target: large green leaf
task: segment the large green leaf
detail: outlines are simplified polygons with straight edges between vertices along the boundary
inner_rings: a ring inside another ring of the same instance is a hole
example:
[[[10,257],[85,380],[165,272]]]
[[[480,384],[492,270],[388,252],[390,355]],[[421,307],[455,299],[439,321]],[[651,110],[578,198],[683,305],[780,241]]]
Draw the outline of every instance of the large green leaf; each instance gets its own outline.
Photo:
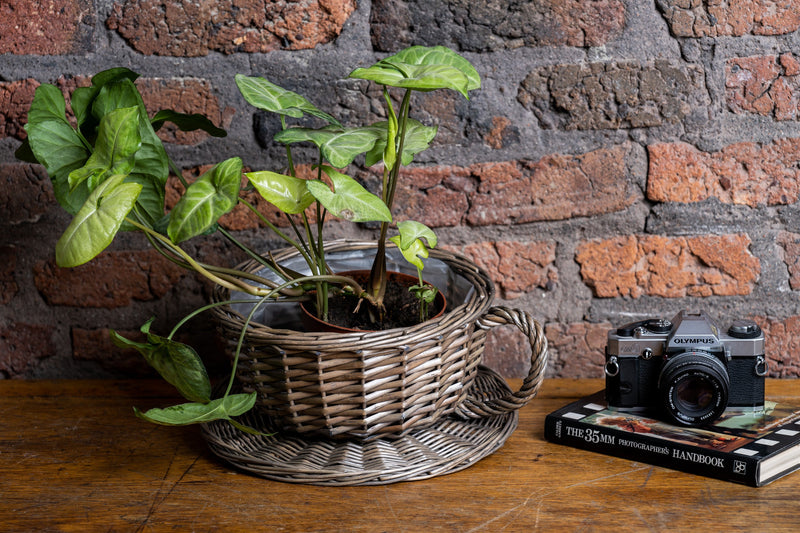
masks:
[[[125,79],[129,79],[133,83],[140,75],[124,67],[118,67],[103,71],[92,77],[92,85],[88,87],[79,87],[74,90],[71,97],[71,106],[73,113],[76,117],[79,127],[83,128],[85,124],[88,128],[92,128],[98,125],[96,121],[92,122],[92,106],[94,101],[102,87],[107,84]]]
[[[101,121],[94,151],[84,166],[71,172],[68,177],[70,190],[74,190],[79,184],[88,180],[88,187],[91,192],[107,175],[129,174],[134,165],[134,157],[141,145],[141,139],[139,131],[138,107],[129,107],[116,109],[105,115]]]
[[[56,244],[56,262],[61,267],[73,267],[88,262],[105,249],[113,240],[127,215],[132,209],[141,190],[141,186],[134,183],[123,183],[125,175],[114,175],[103,182],[92,192]]]
[[[406,133],[401,161],[402,165],[408,165],[412,162],[415,155],[427,149],[436,135],[438,130],[438,126],[427,126],[414,119],[407,119]],[[387,136],[387,129],[388,123],[385,121],[371,125],[379,133],[380,138],[376,143],[373,148],[366,153],[365,160],[365,166],[371,166],[381,161],[384,155]]]
[[[178,243],[204,233],[216,223],[220,217],[230,211],[237,203],[241,181],[242,167],[242,160],[235,156],[216,165],[190,185],[183,196],[170,213],[170,220],[167,231],[173,242]]]
[[[311,205],[315,199],[308,189],[306,180],[269,171],[258,171],[244,174],[265,200],[272,204],[282,211],[288,214],[299,214]]]
[[[139,184],[144,188],[139,199],[137,213],[152,224],[161,219],[164,213],[165,188],[169,172],[169,160],[161,141],[157,136],[150,122],[140,94],[129,77],[123,77],[107,83],[100,89],[92,105],[92,112],[95,117],[101,117],[118,108],[136,106],[139,110],[139,131],[141,138],[141,148],[136,152],[135,164],[127,180]]]
[[[413,46],[380,61],[371,67],[355,69],[350,75],[351,78],[366,79],[384,85],[422,91],[428,91],[445,88],[456,90],[468,99],[468,91],[480,88],[480,76],[469,61],[446,47],[433,47]]]
[[[177,112],[173,110],[161,110],[151,119],[151,123],[155,131],[160,129],[165,122],[171,122],[177,126],[181,131],[190,131],[201,130],[215,137],[225,137],[228,133],[223,129],[219,128],[206,116],[199,114],[185,114]]]
[[[259,109],[300,119],[305,114],[317,117],[337,126],[341,126],[338,120],[314,106],[303,96],[274,84],[261,77],[249,77],[238,73],[234,78],[241,93],[247,102]]]
[[[88,197],[87,188],[71,191],[67,181],[70,172],[83,166],[90,155],[90,151],[85,145],[78,134],[69,123],[65,115],[65,102],[61,91],[53,85],[44,84],[37,87],[28,115],[28,122],[25,127],[28,134],[27,142],[36,160],[44,166],[53,183],[56,200],[68,213],[75,215]]]
[[[307,186],[312,195],[330,212],[340,218],[354,222],[365,222],[372,221],[391,222],[391,214],[385,203],[378,197],[367,190],[351,177],[345,175],[330,167],[323,167],[324,172],[331,178],[334,188],[333,192],[325,182],[315,180],[307,182]]]
[[[333,126],[328,126],[320,129],[304,128],[289,128],[280,132],[274,136],[274,140],[287,144],[301,142],[311,142],[318,146],[326,160],[335,167],[343,168],[349,165],[355,157],[362,153],[372,150],[376,143],[380,138],[381,133],[378,129],[371,126],[344,129]]]
[[[227,396],[205,403],[188,403],[177,405],[162,409],[158,408],[149,409],[146,413],[134,408],[136,416],[153,423],[172,426],[187,425],[197,423],[204,423],[216,420],[229,420],[234,416],[238,416],[252,409],[257,398],[257,392],[246,394],[235,394]]]
[[[140,352],[151,366],[168,382],[174,386],[187,400],[199,402],[209,402],[211,393],[211,384],[205,366],[197,353],[192,347],[167,338],[150,333],[150,328],[154,319],[151,319],[140,328],[147,336],[147,343],[133,342],[114,331],[110,331],[112,339],[117,346],[124,348],[133,348]]]

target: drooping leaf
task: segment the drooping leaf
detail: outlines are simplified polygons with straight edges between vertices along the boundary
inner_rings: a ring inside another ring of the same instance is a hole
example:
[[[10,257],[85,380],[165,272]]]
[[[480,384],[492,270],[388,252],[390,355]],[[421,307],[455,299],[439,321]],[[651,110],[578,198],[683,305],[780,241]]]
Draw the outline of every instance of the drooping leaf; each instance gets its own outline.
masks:
[[[269,171],[258,171],[244,174],[263,198],[287,214],[299,214],[311,205],[315,199],[308,189],[306,180]]]
[[[224,137],[228,135],[226,131],[214,125],[212,121],[202,114],[185,114],[170,110],[160,110],[151,120],[152,127],[157,131],[162,127],[165,122],[171,122],[177,126],[181,131],[190,131],[201,130],[215,137]]]
[[[412,162],[415,155],[427,149],[436,135],[438,130],[438,126],[427,126],[414,119],[407,119],[406,131],[401,162],[404,166],[408,165]],[[371,150],[366,153],[365,160],[366,166],[371,166],[381,161],[383,157],[385,149],[387,136],[387,122],[383,121],[371,125],[379,133],[380,138]]]
[[[376,143],[380,139],[381,133],[377,128],[370,126],[345,129],[333,126],[328,126],[320,129],[304,128],[289,128],[281,131],[273,137],[276,141],[288,144],[299,142],[311,142],[318,146],[326,160],[333,166],[337,168],[343,168],[349,165],[360,154],[372,150]]]
[[[480,76],[468,60],[446,47],[438,46],[434,47],[412,46],[369,67],[356,69],[350,74],[351,78],[371,80],[384,85],[422,91],[428,91],[445,88],[456,90],[468,99],[468,91],[480,88]]]
[[[78,185],[88,180],[88,190],[93,190],[107,175],[129,174],[134,165],[134,157],[141,145],[138,123],[138,107],[133,107],[115,109],[105,115],[101,121],[94,151],[84,166],[71,172],[68,177],[70,190],[74,190]]]
[[[142,326],[141,331],[147,335],[147,343],[130,341],[112,330],[111,335],[113,341],[118,347],[135,349],[141,353],[149,364],[168,382],[177,388],[182,396],[191,401],[204,403],[210,401],[211,385],[206,369],[199,356],[193,348],[185,344],[160,336],[150,333],[150,327],[154,319],[151,319]]]
[[[256,108],[271,112],[296,118],[300,118],[305,114],[320,118],[333,125],[341,126],[338,120],[314,106],[303,96],[274,84],[261,77],[249,77],[238,73],[235,77],[236,83],[245,100]]]
[[[315,180],[307,182],[307,186],[311,194],[330,212],[337,217],[354,222],[364,222],[373,221],[390,222],[392,218],[389,209],[381,199],[367,190],[352,178],[332,168],[326,166],[322,169],[332,180],[334,191],[322,181]]]
[[[123,223],[124,219],[133,207],[141,191],[141,186],[134,183],[123,183],[125,175],[115,175],[100,184],[88,197],[56,244],[56,262],[61,267],[73,267],[88,262],[105,249],[111,242]]]
[[[398,119],[394,110],[388,90],[384,86],[384,97],[387,107],[388,120],[386,124],[385,134],[381,134],[381,139],[383,142],[384,147],[382,152],[384,164],[387,170],[391,170],[394,166],[396,162],[397,156]],[[371,151],[367,153],[367,161],[369,161],[371,153],[375,151],[375,146]],[[381,142],[376,142],[376,148]],[[366,166],[372,166],[368,162]]]
[[[187,403],[164,408],[154,408],[144,412],[134,408],[135,415],[152,423],[175,426],[209,422],[216,420],[229,420],[234,416],[238,416],[250,410],[256,404],[257,392],[245,394],[235,394],[216,399],[207,403]]]
[[[170,238],[176,244],[195,236],[202,234],[216,223],[220,217],[230,211],[237,203],[241,181],[242,167],[242,162],[240,158],[234,157],[220,163],[205,173],[189,186],[185,193],[170,213],[170,220],[167,231]]]

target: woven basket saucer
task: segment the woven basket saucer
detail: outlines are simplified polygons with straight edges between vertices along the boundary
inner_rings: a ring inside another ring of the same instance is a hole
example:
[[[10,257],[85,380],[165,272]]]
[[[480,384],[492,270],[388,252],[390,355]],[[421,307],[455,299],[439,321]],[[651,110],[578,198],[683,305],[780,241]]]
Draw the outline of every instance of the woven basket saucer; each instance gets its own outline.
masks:
[[[379,485],[425,479],[462,470],[498,450],[517,427],[518,415],[515,410],[506,414],[470,419],[453,416],[440,420],[429,427],[416,429],[397,439],[382,438],[369,441],[344,440],[340,441],[276,433],[271,436],[255,436],[236,429],[228,422],[218,421],[203,425],[202,433],[213,453],[230,464],[244,471],[270,480],[328,486]],[[484,400],[506,395],[511,391],[504,380],[493,371],[485,367],[480,367],[470,394]],[[251,411],[240,418],[240,422],[267,433],[275,430],[269,419]]]

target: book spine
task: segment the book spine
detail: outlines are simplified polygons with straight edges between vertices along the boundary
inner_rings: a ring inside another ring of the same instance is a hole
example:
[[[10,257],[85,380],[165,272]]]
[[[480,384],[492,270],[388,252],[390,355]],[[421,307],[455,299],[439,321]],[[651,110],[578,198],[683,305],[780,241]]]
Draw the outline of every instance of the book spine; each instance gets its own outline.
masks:
[[[584,423],[550,414],[545,419],[545,437],[548,441],[573,447],[691,473],[752,486],[759,486],[757,480],[758,462],[756,458],[743,456],[739,457],[728,453],[646,436]]]

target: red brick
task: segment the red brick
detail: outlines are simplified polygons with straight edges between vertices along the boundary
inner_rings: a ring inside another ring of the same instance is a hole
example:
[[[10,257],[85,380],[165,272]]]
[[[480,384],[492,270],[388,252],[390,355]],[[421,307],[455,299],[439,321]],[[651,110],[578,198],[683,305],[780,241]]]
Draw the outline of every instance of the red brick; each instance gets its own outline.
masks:
[[[22,140],[27,137],[23,127],[27,119],[27,111],[33,99],[35,90],[39,83],[32,79],[7,82],[0,82],[0,138],[11,137]]]
[[[245,2],[230,0],[197,3],[174,0],[128,0],[122,4],[117,3],[107,21],[108,28],[119,32],[135,50],[146,55],[163,55],[183,57],[206,56],[211,50],[229,54],[236,52],[263,53],[281,49],[292,50],[310,49],[334,39],[339,35],[344,24],[356,8],[356,0],[299,0],[292,2],[276,2],[268,0]]]
[[[94,329],[72,328],[72,336],[73,358],[80,361],[89,361],[97,363],[100,367],[110,372],[132,378],[137,377],[154,377],[156,373],[139,352],[132,349],[123,349],[116,346],[111,339],[109,329]],[[117,331],[124,337],[139,342],[145,342],[145,335],[139,331]]]
[[[740,0],[735,2],[720,0],[703,1],[695,0],[661,0],[656,3],[667,21],[673,34],[678,37],[706,37],[739,36],[748,34],[761,35],[780,35],[793,32],[800,27],[800,7],[796,3],[777,0]]]
[[[652,235],[632,235],[603,240],[585,241],[578,246],[575,259],[581,266],[581,274],[584,282],[593,289],[595,296],[603,298],[626,296],[635,298],[645,295],[675,298],[679,297],[720,295],[725,296],[750,294],[760,274],[760,261],[749,252],[750,238],[742,234],[728,235],[711,235],[692,237],[668,237]]]
[[[612,328],[610,323],[594,323],[579,322],[575,323],[548,323],[545,328],[545,335],[548,340],[549,353],[548,374],[554,377],[573,378],[602,378],[604,374],[603,367],[605,363],[605,351],[608,330]]]
[[[41,262],[34,267],[34,283],[48,304],[82,307],[114,308],[127,306],[134,301],[147,301],[161,298],[169,292],[185,271],[167,260],[154,250],[145,251],[106,251],[87,264],[69,269],[57,267],[53,261]]]
[[[800,195],[798,180],[800,176],[800,138],[784,138],[765,144],[745,142],[730,145],[718,152],[703,152],[688,144],[679,142],[649,145],[649,166],[646,197],[655,202],[697,202],[713,197],[725,203],[745,205],[753,207],[764,205],[783,205],[795,203]]]
[[[727,60],[725,70],[726,100],[729,108],[736,113],[753,113],[773,117],[777,120],[797,120],[800,103],[800,64],[795,54],[787,53],[780,56],[759,56],[735,58]]]
[[[772,317],[752,317],[761,326],[765,336],[765,352],[769,366],[769,376],[776,378],[795,378],[800,377],[800,315],[796,315],[783,319],[779,319]]]
[[[36,222],[51,207],[56,205],[52,187],[43,167],[36,165],[10,163],[8,164],[0,164],[0,209],[6,218],[4,222],[12,225]]]
[[[17,264],[18,248],[13,245],[0,245],[0,305],[5,305],[9,304],[19,291],[19,286],[16,279],[16,270]]]
[[[783,250],[782,258],[787,267],[789,274],[789,283],[792,290],[800,290],[800,234],[782,231],[778,235],[777,241]]]
[[[77,53],[89,50],[95,21],[94,7],[92,0],[6,0],[0,4],[0,54],[59,55]]]
[[[485,269],[498,287],[503,298],[510,299],[519,297],[536,288],[550,289],[558,280],[558,272],[555,264],[556,244],[552,242],[528,242],[499,241],[495,242],[482,242],[464,246],[463,253]]]
[[[214,94],[210,83],[206,80],[194,78],[139,78],[136,83],[151,116],[161,109],[171,109],[181,113],[190,114],[198,113],[207,117],[217,126],[223,128],[228,128],[235,111],[232,107],[221,109],[219,100]],[[178,130],[172,123],[166,123],[158,132],[159,137],[166,142],[188,145],[196,144],[210,136],[202,131],[185,132]]]
[[[52,338],[53,328],[49,325],[12,322],[7,325],[0,325],[0,375],[13,378],[18,377],[24,378],[27,371],[37,366],[43,360],[56,354],[56,347]]]

